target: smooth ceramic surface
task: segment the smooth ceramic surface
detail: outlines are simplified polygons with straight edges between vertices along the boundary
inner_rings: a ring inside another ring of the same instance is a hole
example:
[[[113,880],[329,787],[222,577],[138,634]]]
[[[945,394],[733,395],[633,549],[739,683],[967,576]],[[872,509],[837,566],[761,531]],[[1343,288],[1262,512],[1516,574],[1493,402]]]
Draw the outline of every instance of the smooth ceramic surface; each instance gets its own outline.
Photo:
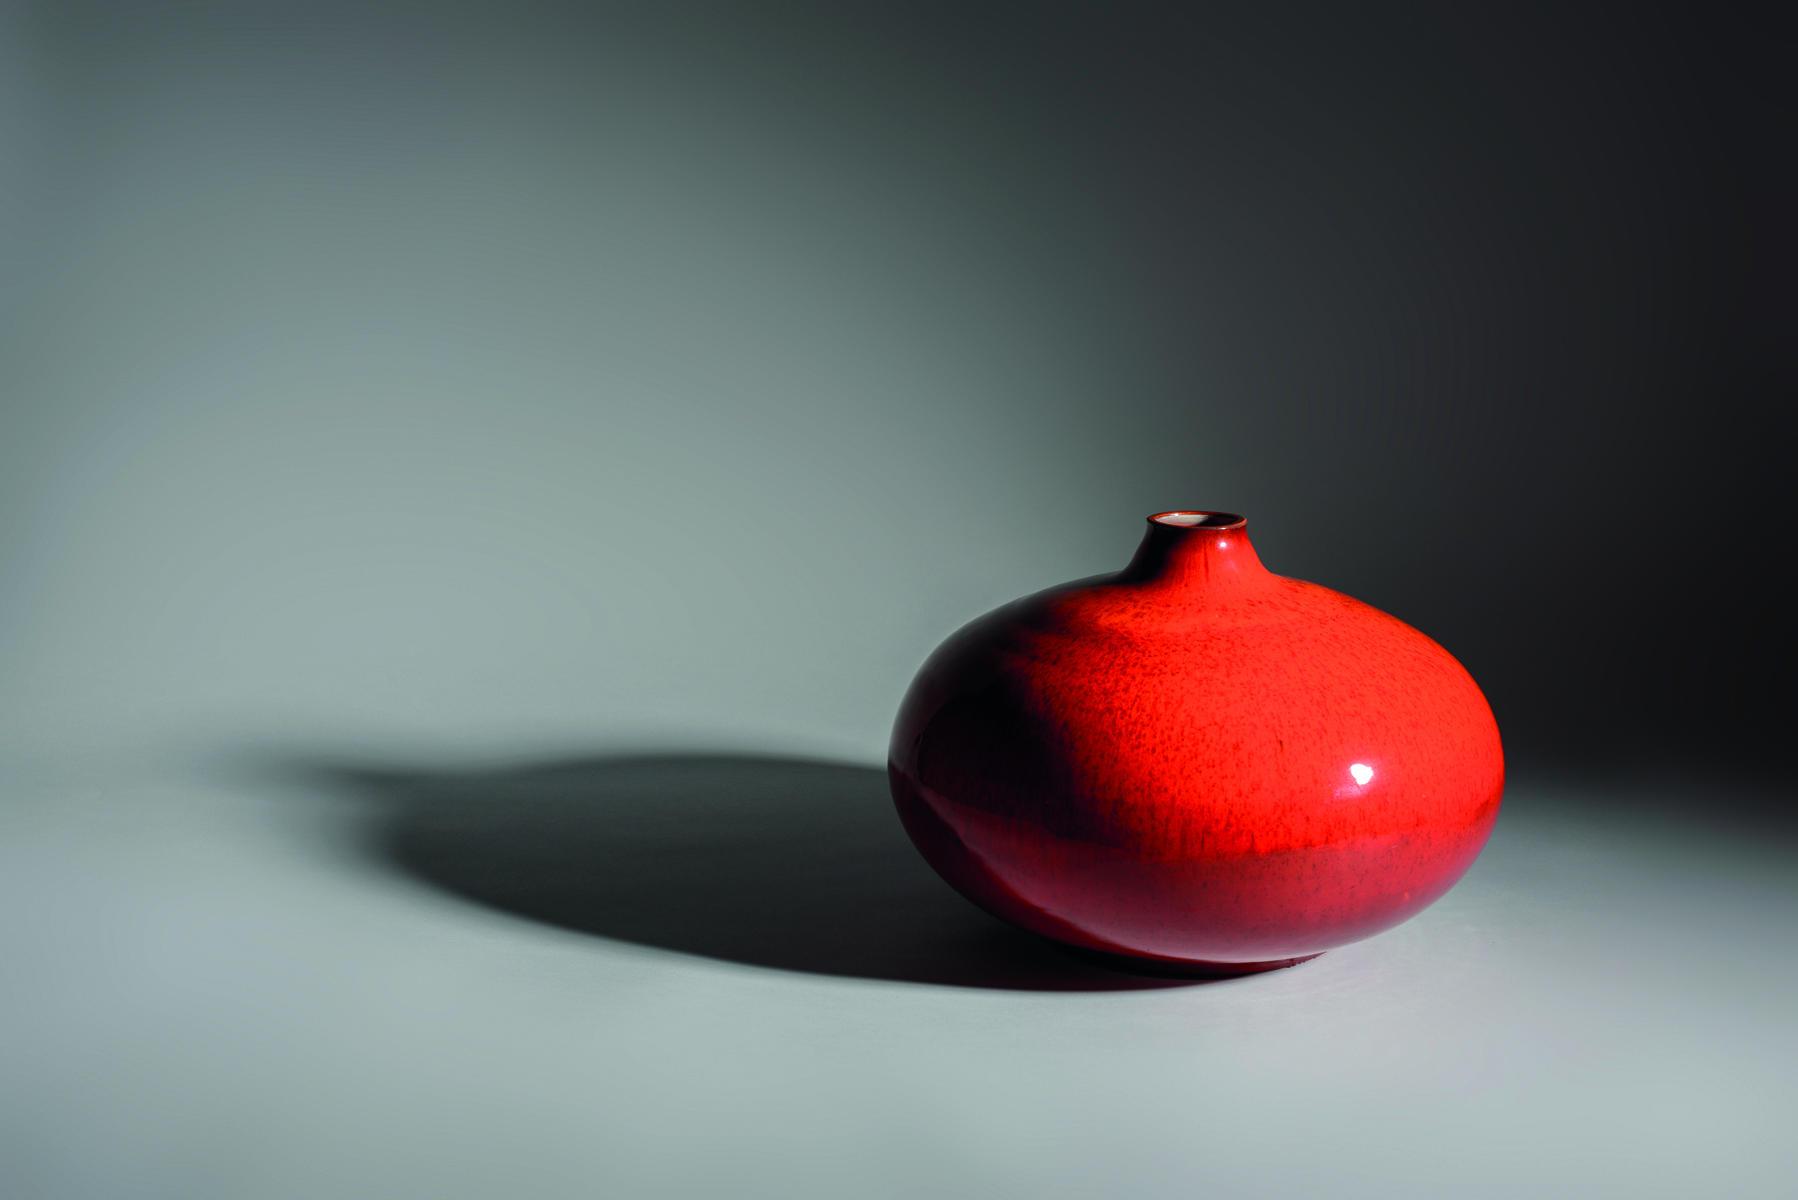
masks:
[[[1383,612],[1327,588],[1268,572],[1233,513],[1160,513],[1125,571],[1050,589],[1000,608],[957,632],[928,659],[904,701],[892,737],[888,773],[905,829],[931,865],[962,894],[998,917],[1091,954],[1150,969],[1232,974],[1282,967],[1400,924],[1442,896],[1478,857],[1498,814],[1505,775],[1499,733],[1487,702],[1467,671],[1435,641]]]

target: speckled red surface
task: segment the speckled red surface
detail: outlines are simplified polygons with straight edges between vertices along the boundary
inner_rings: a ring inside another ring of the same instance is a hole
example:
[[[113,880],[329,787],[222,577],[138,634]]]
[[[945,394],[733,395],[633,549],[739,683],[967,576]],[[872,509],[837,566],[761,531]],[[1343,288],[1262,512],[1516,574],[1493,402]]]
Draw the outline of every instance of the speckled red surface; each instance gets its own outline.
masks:
[[[1483,695],[1461,664],[1423,633],[1333,590],[1268,573],[1233,514],[1159,514],[1125,571],[1052,589],[1002,607],[957,632],[929,658],[901,706],[889,763],[895,801],[909,834],[932,866],[968,898],[1007,921],[1085,949],[1225,974],[1286,964],[1397,925],[1442,896],[1473,863],[1494,824],[1504,783],[1500,735]]]

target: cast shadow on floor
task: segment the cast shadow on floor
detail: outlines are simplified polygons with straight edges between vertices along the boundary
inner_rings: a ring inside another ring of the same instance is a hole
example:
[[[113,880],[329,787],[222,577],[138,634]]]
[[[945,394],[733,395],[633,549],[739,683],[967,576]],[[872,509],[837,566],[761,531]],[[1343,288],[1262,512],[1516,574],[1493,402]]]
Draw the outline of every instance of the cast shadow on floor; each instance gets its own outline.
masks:
[[[493,770],[411,771],[311,765],[312,779],[353,790],[377,806],[370,848],[382,864],[455,896],[530,920],[617,940],[744,964],[829,975],[959,986],[1042,991],[1104,991],[1194,985],[1200,981],[1137,977],[1086,964],[979,911],[942,883],[912,848],[892,808],[884,772],[866,767],[771,757],[672,755],[595,758]]]

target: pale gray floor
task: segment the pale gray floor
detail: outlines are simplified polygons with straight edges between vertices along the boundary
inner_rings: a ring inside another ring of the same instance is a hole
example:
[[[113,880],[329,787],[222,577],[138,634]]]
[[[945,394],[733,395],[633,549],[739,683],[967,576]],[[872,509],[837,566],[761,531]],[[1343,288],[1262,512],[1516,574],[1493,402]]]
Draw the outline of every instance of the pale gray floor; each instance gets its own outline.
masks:
[[[913,859],[869,769],[780,759],[610,756],[456,773],[259,751],[44,770],[6,780],[0,844],[0,1079],[5,1080],[0,1195],[50,1197],[1133,1196],[1790,1196],[1798,885],[1788,847],[1613,806],[1580,814],[1552,791],[1515,794],[1487,855],[1449,898],[1406,926],[1288,972],[1204,985],[1149,984],[1078,965],[967,908]]]

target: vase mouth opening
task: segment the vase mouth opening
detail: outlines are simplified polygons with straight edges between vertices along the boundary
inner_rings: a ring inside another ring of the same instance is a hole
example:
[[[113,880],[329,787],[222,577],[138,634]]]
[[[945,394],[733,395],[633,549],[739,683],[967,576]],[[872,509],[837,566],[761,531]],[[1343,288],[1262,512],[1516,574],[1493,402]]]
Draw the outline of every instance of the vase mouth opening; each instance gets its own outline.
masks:
[[[1221,512],[1192,510],[1178,510],[1154,514],[1149,519],[1151,524],[1180,528],[1224,529],[1237,528],[1247,525],[1245,518],[1237,514]]]

